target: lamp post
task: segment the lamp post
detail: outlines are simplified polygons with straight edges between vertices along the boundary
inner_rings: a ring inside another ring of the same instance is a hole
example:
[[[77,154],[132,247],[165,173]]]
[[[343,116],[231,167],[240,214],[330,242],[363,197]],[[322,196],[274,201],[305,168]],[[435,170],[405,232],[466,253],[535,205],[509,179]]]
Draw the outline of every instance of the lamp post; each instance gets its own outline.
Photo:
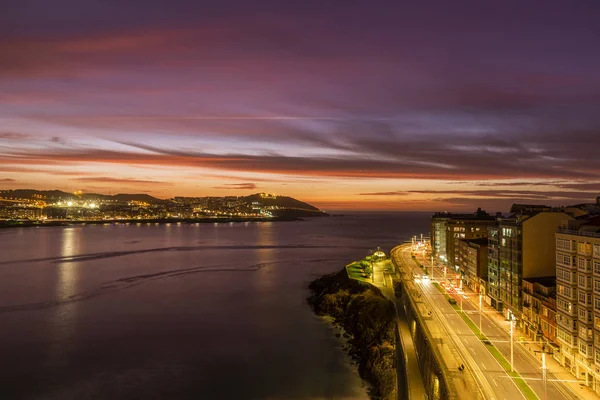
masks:
[[[479,299],[479,329],[481,335],[482,333],[482,295],[481,290],[480,288]]]
[[[544,347],[543,347],[541,351],[534,351],[534,353],[540,353],[542,354],[541,358],[542,364],[542,378],[544,394],[543,400],[547,400],[547,374],[546,357],[545,359],[546,353]],[[553,353],[549,353],[547,354],[551,354]]]
[[[434,279],[433,280],[434,275],[434,258],[432,254],[431,256],[431,268],[432,266],[431,276],[432,282]]]
[[[510,334],[511,354],[511,372],[514,372],[514,349],[513,332],[514,330],[513,325],[514,327],[513,321],[514,323],[512,312],[510,315]]]
[[[545,356],[546,352],[542,352],[542,376],[544,392],[544,400],[548,399],[547,398],[547,370]]]

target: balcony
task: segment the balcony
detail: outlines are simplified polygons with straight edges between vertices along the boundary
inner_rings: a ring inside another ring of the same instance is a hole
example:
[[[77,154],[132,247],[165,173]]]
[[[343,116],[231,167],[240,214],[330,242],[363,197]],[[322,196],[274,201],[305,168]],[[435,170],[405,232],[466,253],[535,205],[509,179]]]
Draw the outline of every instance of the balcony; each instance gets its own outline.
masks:
[[[559,233],[578,236],[592,237],[596,238],[600,238],[600,233],[592,232],[588,232],[576,230],[564,229],[560,228],[555,232]]]
[[[592,273],[592,264],[591,260],[586,259],[582,259],[580,258],[577,263],[578,264],[577,268],[578,274],[582,274],[591,275]]]
[[[557,254],[556,257],[556,262],[557,266],[568,269],[569,270],[574,270],[577,268],[575,260],[571,259],[570,260],[571,256],[569,255],[566,256],[562,254]],[[570,258],[567,260],[564,258],[566,257]]]
[[[586,325],[579,324],[578,335],[578,336],[581,340],[585,340],[586,342],[591,343],[594,341],[594,330],[590,327],[584,326]]]
[[[578,338],[578,351],[580,356],[585,359],[589,360],[593,359],[593,350],[592,341],[588,341],[581,338]]]
[[[600,348],[600,332],[596,331],[594,333],[594,345],[599,348]]]
[[[557,326],[561,328],[563,330],[573,335],[577,335],[577,325],[573,319],[566,317],[562,318],[557,318]]]
[[[567,315],[571,317],[576,317],[577,315],[577,308],[574,304],[570,304],[570,308],[568,305],[562,307],[560,303],[561,302],[557,303],[557,311],[562,314]]]
[[[564,278],[557,274],[556,278],[557,282],[557,283],[561,283],[570,286],[574,286],[578,283],[577,282],[575,274],[571,274],[569,279]]]
[[[577,287],[579,292],[583,291],[581,290],[591,292],[592,290],[592,283],[591,279],[585,279],[585,282],[578,282]]]
[[[560,294],[557,293],[557,296],[563,298],[561,299],[566,300],[572,303],[578,302],[577,301],[577,293],[576,289],[572,289],[570,295]],[[557,308],[555,307],[557,306],[553,307],[551,308]]]
[[[578,320],[578,326],[584,326],[589,328],[593,328],[593,320],[590,320],[587,316],[578,316],[577,322]],[[589,310],[586,314],[590,313],[590,311]]]
[[[574,336],[572,332],[570,332],[560,331],[560,327],[559,329],[558,336],[557,335],[557,340],[561,345],[562,348],[564,346],[569,348],[573,348],[577,345],[577,340],[576,336]]]

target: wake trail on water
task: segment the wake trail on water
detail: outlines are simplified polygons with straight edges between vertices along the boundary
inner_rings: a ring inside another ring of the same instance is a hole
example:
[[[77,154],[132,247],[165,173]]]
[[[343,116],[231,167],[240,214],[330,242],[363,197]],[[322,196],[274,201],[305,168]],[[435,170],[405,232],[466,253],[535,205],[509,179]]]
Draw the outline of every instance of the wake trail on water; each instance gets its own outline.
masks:
[[[163,247],[134,250],[93,253],[77,255],[49,257],[41,258],[25,259],[5,261],[0,261],[0,265],[18,264],[39,262],[66,263],[112,258],[138,254],[173,251],[190,251],[213,250],[245,250],[278,249],[313,249],[334,248],[347,247],[345,246],[317,245],[303,245],[294,244],[290,245],[233,245],[211,246],[183,246]]]
[[[120,278],[115,280],[103,283],[95,289],[72,295],[67,298],[38,302],[7,306],[0,306],[0,314],[13,312],[42,310],[88,300],[104,295],[131,288],[144,283],[154,280],[179,277],[192,274],[207,273],[234,272],[239,272],[244,273],[255,272],[267,267],[278,264],[291,263],[312,263],[334,261],[338,261],[341,259],[308,259],[310,260],[281,261],[277,261],[254,264],[246,267],[235,267],[224,265],[201,266],[164,271]]]

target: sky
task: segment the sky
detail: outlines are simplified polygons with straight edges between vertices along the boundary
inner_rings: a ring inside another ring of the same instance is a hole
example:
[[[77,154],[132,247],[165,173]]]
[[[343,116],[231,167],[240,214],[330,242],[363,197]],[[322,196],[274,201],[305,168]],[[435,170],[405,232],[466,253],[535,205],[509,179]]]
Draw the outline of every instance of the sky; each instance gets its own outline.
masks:
[[[514,201],[555,205],[591,202],[600,192],[600,4],[597,0],[352,1],[54,0],[3,0],[0,5],[0,189],[32,188],[109,193],[147,193],[158,197],[232,195],[268,192],[296,197],[324,209],[462,211],[482,207],[492,211],[506,211]]]

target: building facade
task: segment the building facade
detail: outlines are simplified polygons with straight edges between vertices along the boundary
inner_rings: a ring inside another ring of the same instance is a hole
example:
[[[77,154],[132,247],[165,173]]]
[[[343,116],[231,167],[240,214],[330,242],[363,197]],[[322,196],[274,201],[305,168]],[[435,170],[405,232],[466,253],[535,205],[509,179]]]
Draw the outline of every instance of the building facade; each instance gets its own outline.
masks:
[[[570,221],[557,230],[556,235],[557,316],[558,337],[560,352],[557,360],[576,377],[600,395],[600,217]]]
[[[459,239],[457,248],[459,271],[462,277],[463,283],[476,293],[485,293],[485,289],[487,285],[488,257],[488,239],[484,237],[475,239]]]
[[[474,214],[466,215],[458,215],[448,220],[446,238],[446,254],[448,266],[452,270],[458,272],[460,268],[458,261],[458,251],[457,253],[458,241],[461,239],[466,239],[487,238],[488,234],[488,226],[495,222],[496,217],[490,215],[479,209]]]
[[[435,213],[431,218],[430,234],[430,238],[431,248],[432,254],[436,260],[445,261],[447,256],[446,247],[446,241],[447,223],[449,219],[451,214],[447,213]]]
[[[563,221],[572,220],[572,216],[561,211],[554,212],[541,211],[543,212],[528,212],[506,218],[499,219],[497,225],[488,227],[488,289],[489,303],[499,311],[503,312],[507,318],[512,314],[517,318],[519,326],[524,329],[520,317],[522,309],[522,279],[550,276],[554,275],[555,254],[555,242],[554,233]]]
[[[522,316],[524,331],[529,340],[544,344],[545,348],[554,352],[558,351],[559,347],[557,340],[556,307],[556,279],[553,275],[548,277],[532,278],[524,278],[522,281]]]

